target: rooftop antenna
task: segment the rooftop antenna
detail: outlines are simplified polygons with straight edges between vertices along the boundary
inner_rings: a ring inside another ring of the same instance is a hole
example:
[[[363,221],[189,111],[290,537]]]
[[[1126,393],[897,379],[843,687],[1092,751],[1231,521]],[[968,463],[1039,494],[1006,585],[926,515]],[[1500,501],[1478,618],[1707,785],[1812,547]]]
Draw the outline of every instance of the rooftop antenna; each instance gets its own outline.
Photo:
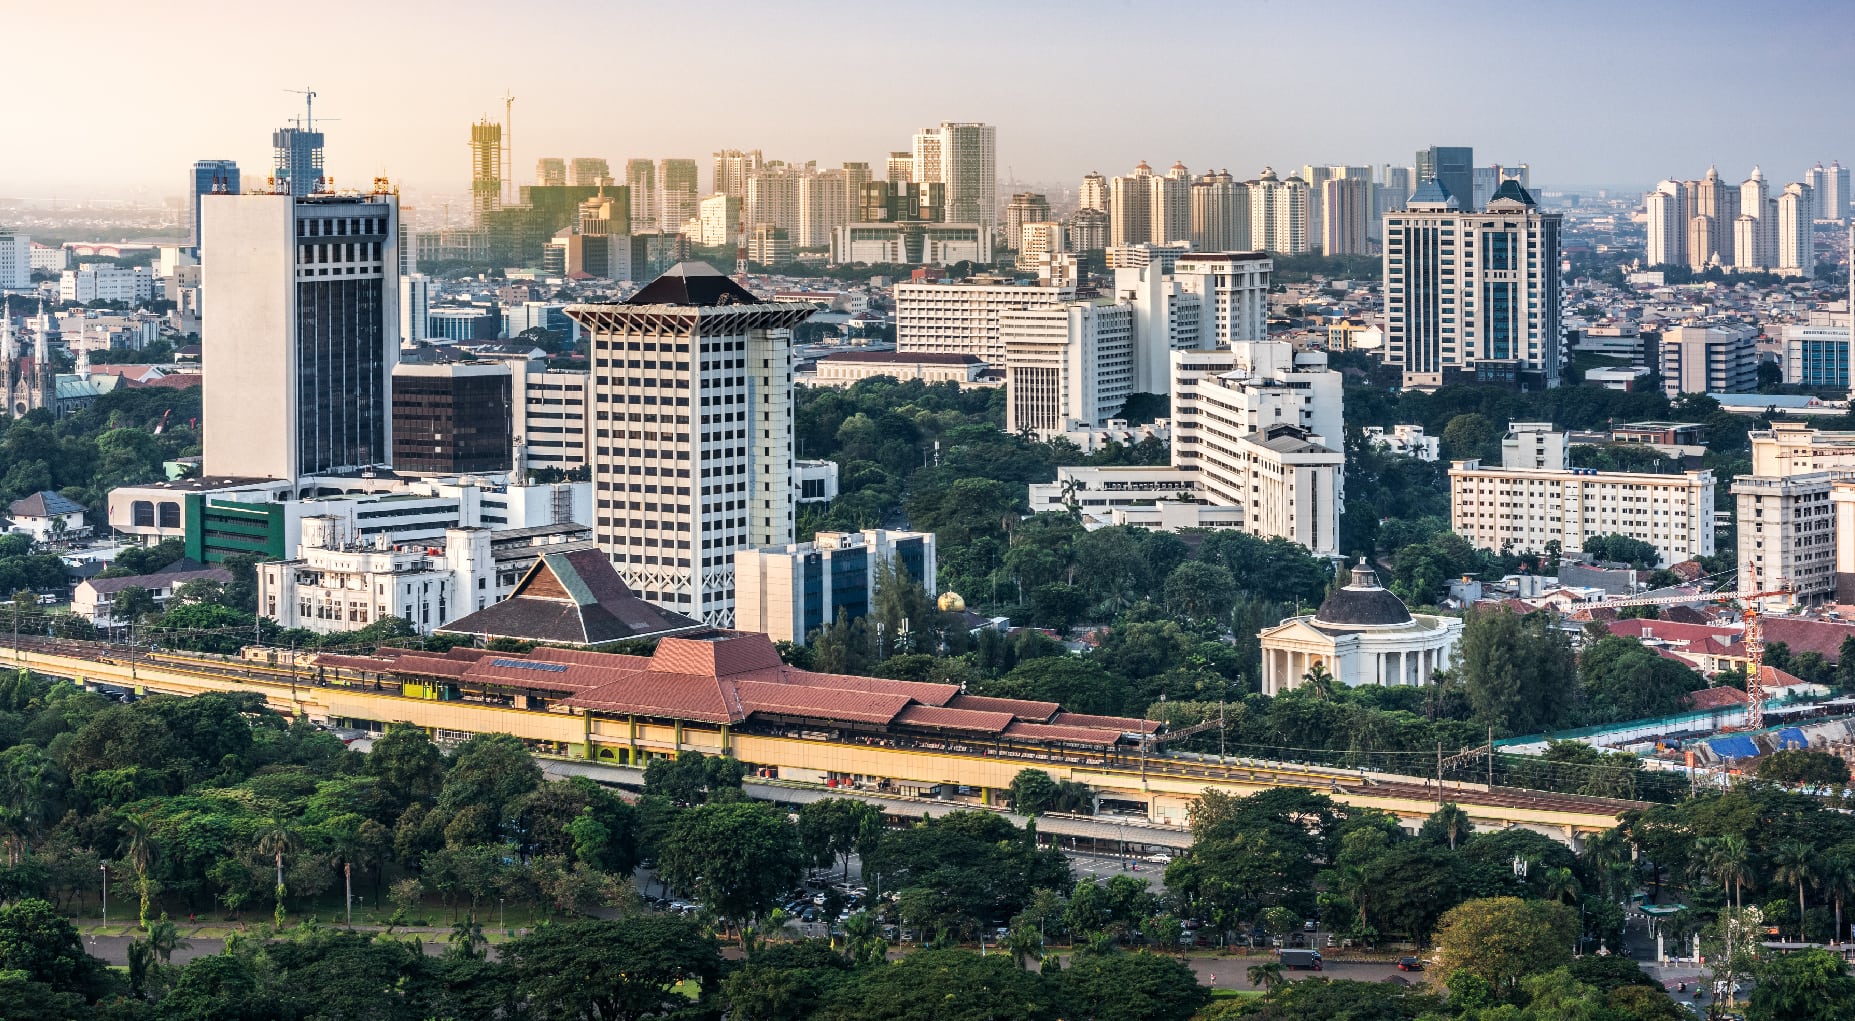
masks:
[[[505,205],[513,204],[512,187],[513,161],[513,140],[512,107],[515,98],[506,88],[504,97],[505,107],[505,116],[503,140],[504,148],[502,173],[504,194],[503,199]]]

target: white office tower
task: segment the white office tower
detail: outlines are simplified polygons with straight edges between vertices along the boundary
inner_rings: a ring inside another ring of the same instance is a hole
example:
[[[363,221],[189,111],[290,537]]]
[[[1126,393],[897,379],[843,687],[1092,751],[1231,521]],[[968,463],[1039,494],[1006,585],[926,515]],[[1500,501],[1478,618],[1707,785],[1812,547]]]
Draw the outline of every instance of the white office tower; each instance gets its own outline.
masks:
[[[1134,310],[1133,391],[1145,393],[1167,393],[1171,386],[1171,352],[1214,346],[1206,341],[1205,300],[1201,293],[1187,291],[1163,264],[1114,269],[1114,294],[1116,301]]]
[[[1106,213],[1110,207],[1109,180],[1098,172],[1092,171],[1083,177],[1078,190],[1078,208],[1098,210]]]
[[[426,340],[429,328],[430,282],[426,276],[414,273],[401,276],[399,282],[399,301],[400,343],[405,346],[413,346]]]
[[[205,476],[290,479],[336,470],[388,464],[391,454],[390,378],[399,347],[398,198],[389,192],[367,194],[210,194],[202,197],[202,287],[210,296],[211,310],[203,325],[203,359],[213,366],[214,381],[202,404]]]
[[[802,175],[798,181],[798,223],[795,244],[801,247],[822,247],[830,245],[834,231],[850,222],[854,196],[860,188],[852,189],[848,170],[834,169]]]
[[[1004,346],[1007,395],[1006,430],[1016,433],[1028,430],[1044,437],[1075,429],[1099,429],[1118,413],[1134,389],[1134,308],[1102,299],[1064,303],[1053,307],[1007,311],[999,316],[999,331]]]
[[[991,227],[998,223],[996,159],[996,127],[987,124],[966,122],[943,122],[936,127],[926,128],[915,134],[912,158],[913,179],[919,183],[941,183],[945,185],[945,221],[951,223],[976,223]]]
[[[1227,170],[1219,170],[1202,176],[1192,183],[1190,194],[1190,241],[1194,250],[1205,252],[1222,252],[1247,248],[1250,240],[1249,203],[1246,185],[1234,180]]]
[[[25,290],[31,287],[31,241],[29,236],[10,232],[0,232],[0,290]]]
[[[1686,242],[1690,217],[1687,200],[1687,190],[1681,181],[1665,180],[1658,184],[1656,189],[1645,196],[1647,237],[1644,264],[1649,267],[1668,265],[1683,266],[1687,264]]]
[[[1503,182],[1484,212],[1466,212],[1432,180],[1425,180],[1404,211],[1385,214],[1386,360],[1402,369],[1404,386],[1430,389],[1456,378],[1534,386],[1557,386],[1560,376],[1561,293],[1559,283],[1560,215],[1540,212],[1530,195],[1513,180]]]
[[[1267,340],[1268,298],[1274,262],[1265,252],[1195,252],[1183,255],[1174,264],[1172,271],[1184,292],[1199,295],[1203,303],[1199,348],[1229,348],[1239,343]]]
[[[1777,271],[1788,276],[1810,276],[1814,274],[1815,262],[1813,227],[1813,197],[1809,185],[1792,183],[1786,186],[1784,193],[1777,201]]]
[[[1308,189],[1306,183],[1298,178],[1280,179],[1271,168],[1265,167],[1258,180],[1249,183],[1251,234],[1249,248],[1279,254],[1306,254],[1309,250],[1308,225]]]
[[[734,624],[734,553],[794,541],[791,330],[817,310],[809,303],[763,302],[705,263],[680,263],[623,303],[572,305],[566,312],[587,331],[593,365],[593,408],[599,427],[591,469],[596,502],[595,538],[628,586],[647,600],[725,628]]]
[[[1363,255],[1368,253],[1368,234],[1367,225],[1371,218],[1371,184],[1367,180],[1350,177],[1334,177],[1323,181],[1320,187],[1320,248],[1324,255]]]
[[[999,328],[999,317],[1006,311],[1051,307],[1075,299],[1074,287],[1044,286],[1023,286],[1001,281],[982,280],[962,283],[898,283],[894,290],[897,351],[903,353],[932,353],[972,355],[999,369],[1006,365],[1006,352]]]

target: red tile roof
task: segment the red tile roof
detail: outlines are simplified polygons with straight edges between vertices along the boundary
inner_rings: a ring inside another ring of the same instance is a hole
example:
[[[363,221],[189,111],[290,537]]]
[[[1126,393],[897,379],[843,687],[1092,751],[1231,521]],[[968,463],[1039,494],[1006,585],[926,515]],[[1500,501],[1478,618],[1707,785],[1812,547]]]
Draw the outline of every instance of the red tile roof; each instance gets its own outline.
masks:
[[[1154,733],[1161,727],[1160,722],[1142,719],[1060,712],[1050,722],[1058,726],[1087,727],[1101,729],[1109,729],[1129,733]]]
[[[894,722],[921,727],[969,731],[990,734],[1002,733],[1013,724],[1014,718],[1011,713],[912,705],[903,710],[896,718]]]
[[[1713,686],[1689,693],[1687,700],[1689,706],[1694,709],[1705,709],[1728,708],[1747,705],[1749,701],[1748,695],[1742,690],[1728,686]]]
[[[1005,729],[1005,736],[1026,740],[1097,745],[1112,745],[1120,739],[1120,732],[1084,727],[1049,725],[1015,722]]]
[[[761,670],[777,669],[783,664],[770,640],[764,635],[723,632],[714,638],[666,638],[659,641],[655,654],[651,657],[649,669],[712,676],[729,676]]]
[[[831,720],[888,724],[911,705],[908,696],[764,681],[742,680],[733,682],[747,711],[789,716],[800,716]]]
[[[1855,635],[1855,625],[1809,619],[1766,616],[1763,625],[1766,644],[1781,641],[1785,643],[1793,657],[1807,651],[1816,651],[1832,665],[1838,661],[1841,645],[1844,639]]]
[[[1054,702],[1023,700],[961,694],[948,703],[950,708],[983,711],[1002,712],[1010,714],[1018,719],[1030,722],[1046,723],[1060,711],[1060,705]]]

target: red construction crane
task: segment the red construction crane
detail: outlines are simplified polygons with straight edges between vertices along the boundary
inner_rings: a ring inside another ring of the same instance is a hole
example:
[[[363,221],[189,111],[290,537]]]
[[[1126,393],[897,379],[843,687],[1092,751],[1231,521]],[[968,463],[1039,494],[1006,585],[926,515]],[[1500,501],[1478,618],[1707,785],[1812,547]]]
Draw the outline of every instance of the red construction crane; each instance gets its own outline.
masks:
[[[1791,595],[1792,591],[1783,579],[1777,579],[1776,588],[1767,590],[1749,589],[1736,591],[1705,593],[1694,595],[1622,598],[1581,605],[1579,609],[1593,610],[1641,606],[1684,605],[1698,601],[1725,602],[1744,602],[1741,617],[1744,626],[1743,639],[1750,668],[1747,679],[1748,708],[1747,722],[1750,729],[1761,729],[1764,724],[1764,691],[1762,682],[1763,634],[1757,600]]]

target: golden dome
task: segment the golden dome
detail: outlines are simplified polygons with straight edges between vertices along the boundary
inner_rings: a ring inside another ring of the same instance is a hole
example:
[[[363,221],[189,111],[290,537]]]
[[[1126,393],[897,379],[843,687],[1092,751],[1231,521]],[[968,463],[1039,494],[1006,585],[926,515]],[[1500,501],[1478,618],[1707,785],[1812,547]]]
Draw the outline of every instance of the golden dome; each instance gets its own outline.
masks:
[[[943,612],[963,612],[966,607],[965,601],[957,592],[947,591],[938,597],[938,608]]]

